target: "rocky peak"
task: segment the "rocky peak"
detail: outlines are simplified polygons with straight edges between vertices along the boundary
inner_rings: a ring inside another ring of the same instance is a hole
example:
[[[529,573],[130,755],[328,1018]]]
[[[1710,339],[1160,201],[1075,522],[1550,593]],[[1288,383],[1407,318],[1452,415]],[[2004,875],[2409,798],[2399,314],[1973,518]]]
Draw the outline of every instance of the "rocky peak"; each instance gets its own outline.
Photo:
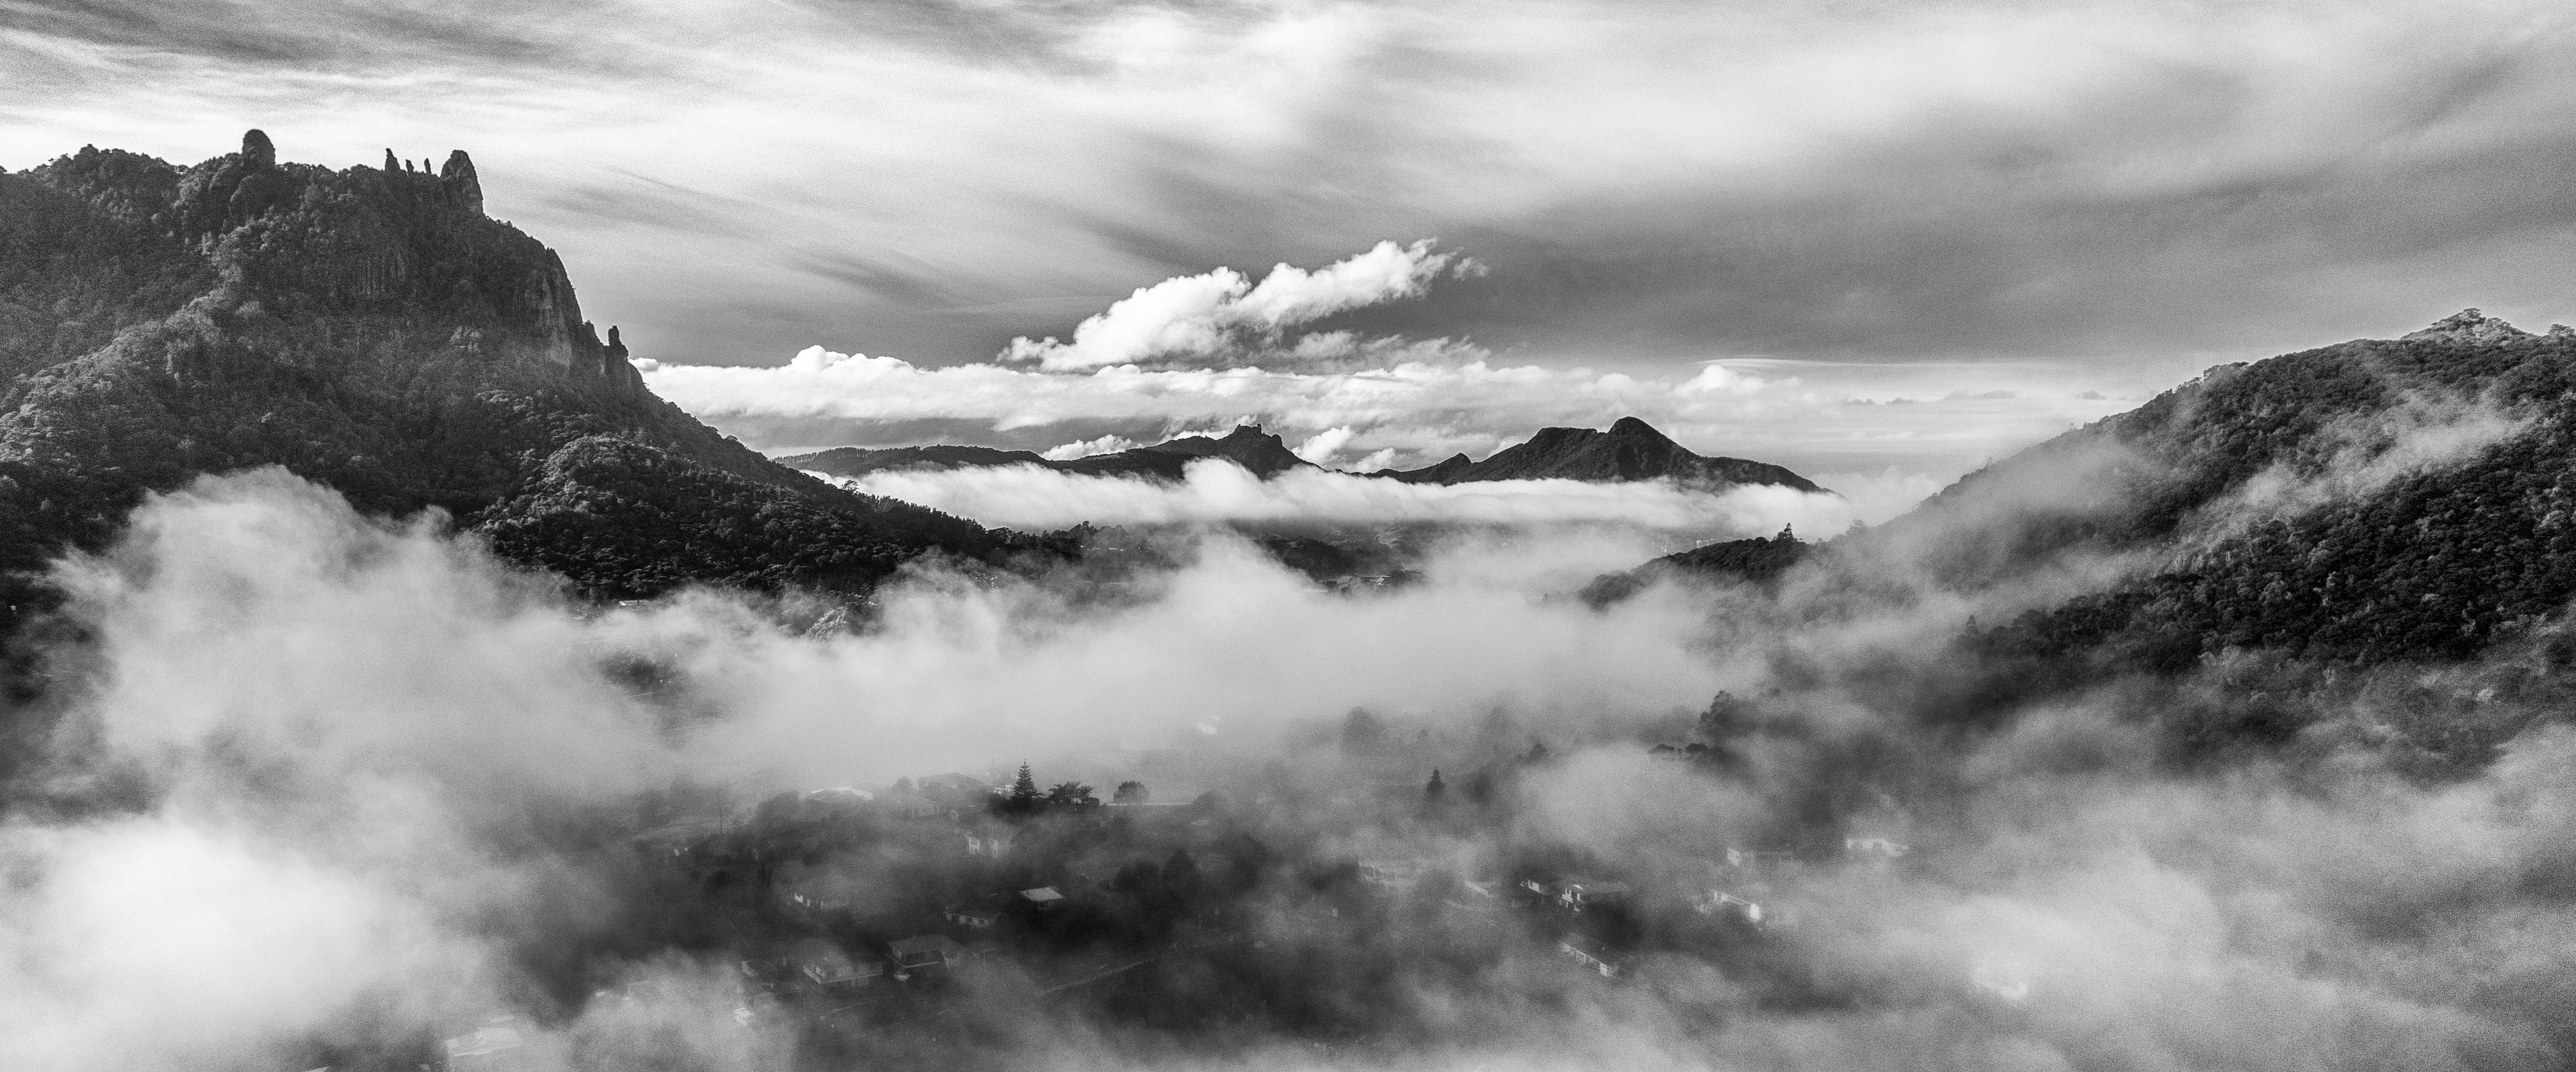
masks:
[[[2492,344],[2531,338],[2529,334],[2501,319],[2488,316],[2476,308],[2469,308],[2434,323],[2426,328],[2401,337],[2401,341],[2434,341],[2481,344]]]
[[[1646,422],[1636,416],[1628,416],[1619,419],[1610,426],[1607,433],[1615,436],[1646,437],[1658,440],[1668,440],[1666,436]]]
[[[443,187],[452,201],[467,210],[479,214],[483,213],[483,194],[473,165],[465,150],[454,150],[438,174]]]
[[[261,130],[254,128],[245,132],[240,153],[241,160],[250,168],[263,168],[274,167],[276,163],[276,151],[269,137]]]

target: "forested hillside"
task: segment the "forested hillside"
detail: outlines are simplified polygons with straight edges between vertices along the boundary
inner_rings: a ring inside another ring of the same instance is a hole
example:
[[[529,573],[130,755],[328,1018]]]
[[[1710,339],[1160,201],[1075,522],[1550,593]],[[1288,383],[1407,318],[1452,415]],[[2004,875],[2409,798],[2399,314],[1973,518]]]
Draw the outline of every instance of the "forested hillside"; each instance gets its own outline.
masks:
[[[2534,335],[2470,310],[2398,340],[2361,340],[2214,370],[2133,410],[2075,430],[1964,478],[1901,519],[1821,545],[1819,568],[1881,579],[1909,570],[1941,586],[1975,593],[2088,558],[2119,576],[1980,631],[1977,642],[1994,653],[2044,657],[2086,656],[2109,668],[2175,669],[2232,649],[2334,661],[2442,661],[2466,658],[2558,615],[2576,598],[2576,347],[2566,326]],[[1728,546],[1659,560],[1656,570],[1767,577],[1774,559]]]

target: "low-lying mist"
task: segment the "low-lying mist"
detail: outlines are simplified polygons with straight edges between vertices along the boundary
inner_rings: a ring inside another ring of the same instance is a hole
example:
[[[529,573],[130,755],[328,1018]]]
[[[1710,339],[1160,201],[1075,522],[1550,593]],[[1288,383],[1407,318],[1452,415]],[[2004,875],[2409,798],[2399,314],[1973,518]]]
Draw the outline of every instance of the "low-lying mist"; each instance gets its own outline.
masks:
[[[327,491],[272,470],[210,479],[145,504],[115,549],[58,567],[69,601],[41,654],[48,688],[15,718],[51,720],[50,749],[11,790],[0,842],[0,1033],[28,1068],[492,1067],[473,1041],[507,1039],[506,1060],[554,1068],[1129,1067],[2549,1069],[2575,1054],[2576,738],[2539,715],[2480,769],[2438,780],[2402,774],[2356,735],[2298,754],[2177,763],[2159,722],[2170,706],[2232,702],[2227,667],[2176,683],[2117,682],[2025,703],[1984,684],[1962,623],[2032,593],[1946,594],[1913,577],[1884,599],[1811,571],[1768,589],[1671,583],[1601,609],[1566,595],[1603,562],[1634,562],[1652,537],[1612,525],[1509,525],[1439,545],[1410,586],[1328,592],[1219,529],[1198,534],[1171,567],[1101,578],[914,570],[855,613],[811,599],[700,592],[624,607],[580,604],[427,520],[368,520]],[[925,932],[960,936],[970,960],[839,988],[770,965],[819,940],[859,962]],[[1067,795],[1053,806],[983,796],[1024,762]],[[1638,521],[1560,505],[1531,508],[1549,521]],[[2081,569],[2026,585],[2091,584]]]
[[[1717,492],[1693,490],[1662,481],[1596,483],[1568,480],[1511,480],[1448,485],[1404,483],[1337,472],[1297,469],[1263,480],[1225,459],[1204,459],[1187,466],[1185,482],[1170,484],[1131,478],[1068,474],[1031,466],[887,471],[833,481],[862,492],[926,505],[993,525],[1041,531],[1075,525],[1262,524],[1339,525],[1413,523],[1523,526],[1557,524],[1611,525],[1730,538],[1773,533],[1786,524],[1817,533],[1838,532],[1854,522],[1875,523],[1896,515],[1930,490],[1898,477],[1862,478],[1858,495],[1809,493],[1774,485],[1740,485]]]

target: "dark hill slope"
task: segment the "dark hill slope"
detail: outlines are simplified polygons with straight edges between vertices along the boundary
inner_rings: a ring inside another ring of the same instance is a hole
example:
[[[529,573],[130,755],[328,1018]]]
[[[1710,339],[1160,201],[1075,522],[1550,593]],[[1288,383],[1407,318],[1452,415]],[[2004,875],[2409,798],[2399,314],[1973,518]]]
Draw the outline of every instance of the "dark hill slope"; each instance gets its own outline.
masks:
[[[2129,584],[2026,617],[1986,638],[1991,645],[2045,654],[2094,649],[2132,666],[2176,667],[2227,649],[2261,649],[2332,660],[2442,661],[2466,658],[2566,611],[2576,596],[2576,333],[2525,334],[2471,311],[2395,342],[2361,342],[2283,357],[2203,380],[2190,395],[2140,412],[2117,431],[2125,441],[2175,458],[2184,468],[2147,484],[2148,508],[2104,526],[2106,537],[2133,540],[2181,530],[2189,536],[2154,570]],[[2235,503],[2219,498],[2271,463],[2303,477],[2353,484],[2351,471],[2405,436],[2437,440],[2482,420],[2492,432],[2435,464],[2404,466],[2318,501]],[[2472,406],[2427,426],[2401,408],[2409,398]],[[2330,435],[2311,430],[2339,416]]]
[[[802,471],[821,472],[840,477],[857,477],[880,471],[937,470],[1024,464],[1046,466],[1049,461],[1034,452],[959,445],[933,445],[927,446],[877,449],[842,447],[812,453],[777,458],[778,463]]]
[[[1145,447],[1057,462],[1030,452],[955,445],[874,449],[842,448],[779,458],[781,465],[842,477],[856,477],[879,471],[910,470],[938,470],[981,466],[1034,465],[1076,475],[1131,477],[1170,482],[1183,481],[1187,464],[1202,458],[1229,458],[1263,480],[1296,468],[1317,468],[1291,452],[1277,435],[1264,433],[1258,426],[1239,426],[1223,437],[1188,436]]]
[[[1382,471],[1373,475],[1410,483],[1454,484],[1485,481],[1555,479],[1604,482],[1668,479],[1689,485],[1714,488],[1743,484],[1780,485],[1811,492],[1824,490],[1785,467],[1737,458],[1700,456],[1688,450],[1636,417],[1625,417],[1605,431],[1562,427],[1540,429],[1529,441],[1504,449],[1481,461],[1469,461],[1463,453],[1426,468],[1407,471]]]
[[[1768,583],[1806,559],[1815,546],[1798,540],[1788,527],[1774,537],[1717,542],[1658,558],[1630,571],[1599,576],[1581,592],[1581,597],[1595,608],[1627,598],[1659,580],[1676,577],[1692,577]]]
[[[1972,591],[2032,574],[2071,555],[2121,555],[2124,579],[1980,633],[1977,641],[1992,653],[2048,658],[2085,653],[2106,669],[2175,669],[2233,648],[2330,661],[2442,661],[2466,658],[2565,611],[2576,596],[2576,332],[2524,333],[2471,310],[2399,340],[2361,340],[2214,370],[2133,410],[2073,431],[1964,478],[1901,519],[1822,545],[1821,565],[1858,577],[1916,570],[1944,585]]]
[[[480,180],[461,151],[436,172],[402,162],[337,170],[278,162],[265,136],[252,131],[240,151],[186,169],[130,153],[89,149],[21,174],[0,174],[0,500],[0,567],[18,574],[68,546],[98,548],[146,491],[173,488],[198,474],[274,463],[338,489],[364,510],[392,515],[439,507],[519,561],[553,567],[597,594],[649,594],[679,583],[866,585],[925,548],[997,554],[1007,538],[934,511],[843,492],[740,447],[644,389],[614,328],[603,341],[583,318],[560,259],[536,240],[482,213]],[[23,607],[42,596],[14,575],[5,602]]]

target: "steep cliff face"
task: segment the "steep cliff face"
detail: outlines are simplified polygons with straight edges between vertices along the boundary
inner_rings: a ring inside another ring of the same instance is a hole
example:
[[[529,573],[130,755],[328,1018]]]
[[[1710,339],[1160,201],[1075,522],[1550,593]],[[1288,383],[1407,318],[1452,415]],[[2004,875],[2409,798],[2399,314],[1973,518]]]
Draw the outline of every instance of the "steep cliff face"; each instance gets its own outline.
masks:
[[[172,488],[200,473],[276,464],[340,489],[363,509],[399,514],[434,506],[496,536],[507,554],[556,569],[601,594],[643,594],[691,581],[864,585],[925,548],[996,554],[1008,541],[955,517],[841,491],[761,458],[648,392],[613,327],[605,341],[584,317],[562,259],[535,239],[483,214],[480,176],[462,151],[437,168],[387,156],[383,168],[332,169],[280,162],[267,136],[253,130],[238,151],[185,169],[137,154],[91,148],[0,181],[0,570],[27,571],[66,545],[97,547],[145,491]],[[615,539],[555,548],[547,535],[589,531],[551,517],[560,511],[619,510],[656,519]],[[7,583],[6,604],[42,602],[22,576]]]

